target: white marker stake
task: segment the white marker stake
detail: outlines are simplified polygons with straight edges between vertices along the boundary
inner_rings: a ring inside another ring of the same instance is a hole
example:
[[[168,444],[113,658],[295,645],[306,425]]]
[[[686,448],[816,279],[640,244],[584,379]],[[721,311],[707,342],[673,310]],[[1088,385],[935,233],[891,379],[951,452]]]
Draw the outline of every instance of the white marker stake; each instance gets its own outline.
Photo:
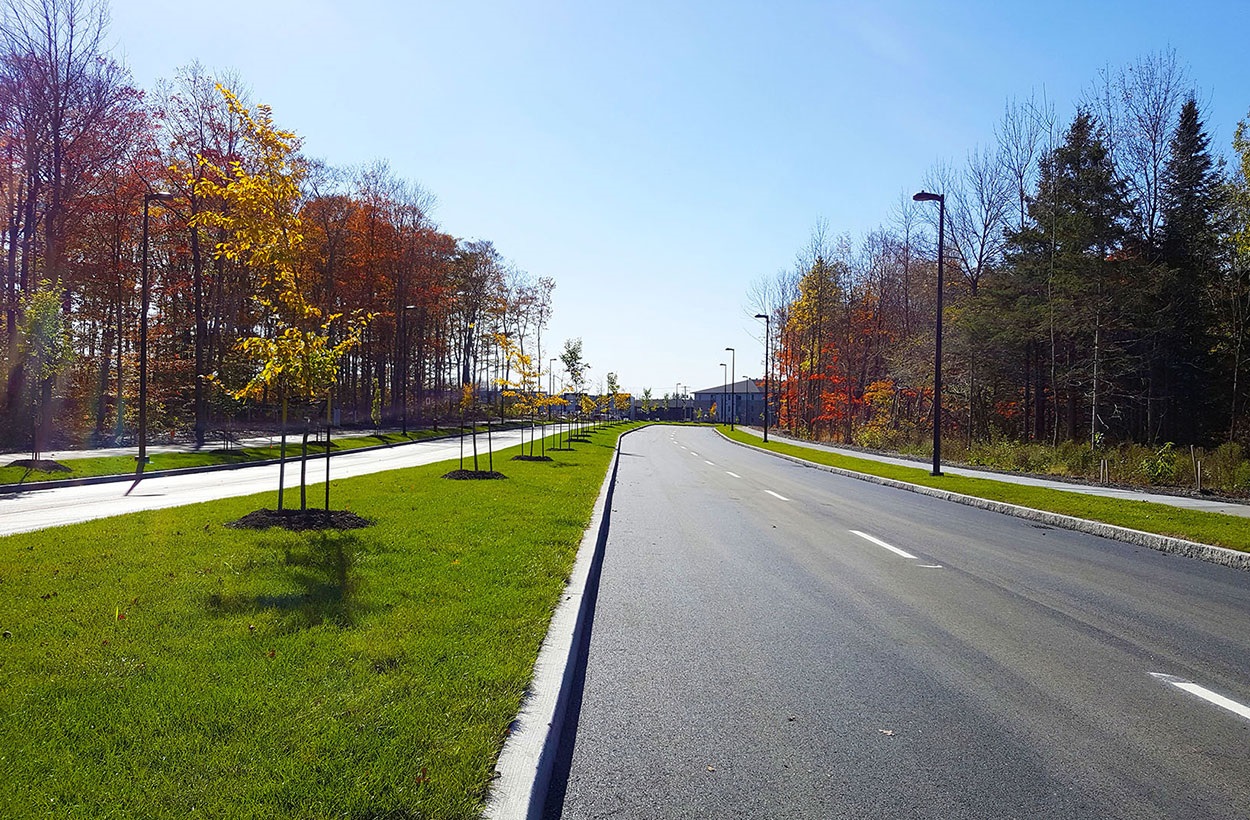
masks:
[[[850,532],[875,544],[908,559],[915,559],[915,556],[905,551],[891,545],[873,536],[860,531],[852,530]]]
[[[1250,721],[1250,707],[1248,707],[1185,679],[1165,673],[1151,672],[1151,676],[1159,680],[1166,682],[1236,714]]]
[[[771,490],[765,490],[765,492],[782,501],[787,501],[791,500]]]

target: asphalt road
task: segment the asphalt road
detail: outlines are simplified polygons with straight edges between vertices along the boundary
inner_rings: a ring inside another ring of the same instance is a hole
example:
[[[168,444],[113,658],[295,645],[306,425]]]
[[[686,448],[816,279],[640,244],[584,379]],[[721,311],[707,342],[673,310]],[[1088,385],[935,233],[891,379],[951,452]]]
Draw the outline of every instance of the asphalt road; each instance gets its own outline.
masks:
[[[1246,818],[1250,808],[1250,574],[999,515],[813,470],[724,442],[712,430],[652,427],[625,437],[597,601],[548,803],[547,817],[988,818]]]
[[[186,475],[146,477],[131,491],[131,481],[52,489],[36,489],[37,484],[19,493],[0,496],[0,536],[143,510],[156,509],[266,492],[277,492],[279,465],[262,465]],[[330,461],[331,480],[459,458],[461,438],[408,443],[389,448],[337,454]],[[308,479],[314,504],[324,491],[321,487],[325,477],[325,459],[309,456]],[[518,444],[524,432],[528,442],[528,429],[493,432],[492,437],[495,451]],[[286,487],[298,487],[299,461],[289,461],[286,466]],[[480,458],[487,453],[486,433],[479,433],[477,445]],[[465,437],[463,446],[466,459],[472,457],[471,437]],[[480,469],[487,469],[483,460]]]

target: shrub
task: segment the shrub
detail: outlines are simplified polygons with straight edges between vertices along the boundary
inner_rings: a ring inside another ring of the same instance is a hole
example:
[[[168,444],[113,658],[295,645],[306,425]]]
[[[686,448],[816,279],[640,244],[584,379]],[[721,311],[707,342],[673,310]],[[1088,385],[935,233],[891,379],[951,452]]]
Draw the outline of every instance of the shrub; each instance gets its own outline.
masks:
[[[1140,471],[1147,482],[1153,485],[1163,485],[1176,483],[1179,473],[1179,467],[1172,442],[1167,442],[1153,454],[1142,459],[1140,463]]]

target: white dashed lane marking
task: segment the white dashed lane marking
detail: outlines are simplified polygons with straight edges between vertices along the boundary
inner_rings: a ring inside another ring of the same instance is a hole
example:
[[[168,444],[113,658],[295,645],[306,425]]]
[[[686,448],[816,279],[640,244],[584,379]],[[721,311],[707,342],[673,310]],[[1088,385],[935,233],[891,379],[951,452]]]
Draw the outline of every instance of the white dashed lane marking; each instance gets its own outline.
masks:
[[[1164,673],[1153,672],[1149,674],[1158,680],[1165,682],[1240,716],[1250,721],[1250,708],[1188,680],[1172,675]]]
[[[766,493],[782,501],[787,501],[791,500],[771,490],[765,490]]]
[[[917,559],[915,556],[903,550],[893,546],[873,536],[863,532],[855,530],[851,530],[852,533],[866,540],[908,559]]]

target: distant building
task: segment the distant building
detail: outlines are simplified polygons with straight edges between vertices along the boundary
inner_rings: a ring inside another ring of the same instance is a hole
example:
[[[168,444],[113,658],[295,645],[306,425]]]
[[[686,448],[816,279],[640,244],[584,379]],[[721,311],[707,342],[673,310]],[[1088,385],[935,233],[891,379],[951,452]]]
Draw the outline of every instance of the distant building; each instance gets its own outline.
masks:
[[[691,404],[697,418],[701,409],[703,419],[727,423],[732,419],[735,424],[762,425],[763,421],[765,394],[762,382],[751,378],[746,378],[729,385],[718,385],[694,391]]]

